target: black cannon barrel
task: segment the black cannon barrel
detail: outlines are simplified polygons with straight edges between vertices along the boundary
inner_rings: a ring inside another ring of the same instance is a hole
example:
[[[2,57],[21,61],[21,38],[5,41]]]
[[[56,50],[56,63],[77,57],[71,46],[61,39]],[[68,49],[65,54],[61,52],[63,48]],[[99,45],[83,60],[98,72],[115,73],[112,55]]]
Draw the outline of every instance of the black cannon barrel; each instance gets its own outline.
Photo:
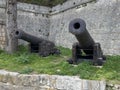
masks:
[[[86,24],[85,21],[79,18],[72,20],[69,25],[69,32],[73,34],[74,36],[75,34],[75,36],[78,41],[79,42],[74,43],[72,47],[72,58],[71,58],[67,61],[71,64],[74,63],[78,63],[84,61],[90,61],[95,65],[102,65],[105,59],[105,57],[102,52],[101,48],[100,43],[98,43],[94,42],[94,41],[90,35],[86,28]]]
[[[26,40],[24,41],[30,42],[36,44],[41,43],[44,39],[43,38],[39,38],[34,36],[27,33],[22,30],[18,30],[16,31],[15,32],[15,37],[19,39]],[[48,42],[50,42],[49,40]],[[47,40],[46,39],[46,41],[47,41]]]
[[[26,41],[30,43],[29,46],[30,51],[34,53],[38,53],[39,55],[44,57],[49,55],[58,54],[56,55],[60,54],[60,50],[59,50],[56,48],[54,43],[50,41],[46,40],[42,38],[39,38],[35,36],[28,34],[25,32],[21,30],[17,30],[16,32],[15,30],[15,36],[17,39],[21,39]]]
[[[86,28],[86,24],[84,20],[78,18],[73,20],[72,20],[69,25],[69,32],[70,32],[75,35],[75,36],[79,42],[80,46],[80,47],[84,49],[84,48],[87,49],[93,49],[93,45],[95,44],[94,40],[92,38]]]

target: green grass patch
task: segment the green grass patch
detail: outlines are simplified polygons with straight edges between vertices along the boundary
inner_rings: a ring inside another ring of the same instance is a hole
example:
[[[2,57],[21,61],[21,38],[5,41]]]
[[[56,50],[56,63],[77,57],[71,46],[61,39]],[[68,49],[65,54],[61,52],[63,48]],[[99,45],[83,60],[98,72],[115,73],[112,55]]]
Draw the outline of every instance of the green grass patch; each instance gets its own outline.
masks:
[[[18,0],[19,2],[23,2],[27,3],[40,5],[45,6],[49,6],[50,7],[55,6],[55,5],[64,3],[64,2],[68,0]]]
[[[18,72],[24,74],[34,74],[32,73],[39,74],[49,74],[56,75],[54,74],[61,75],[79,76],[83,79],[100,80],[105,80],[109,82],[120,84],[120,56],[107,56],[107,58],[106,62],[101,68],[97,67],[96,67],[92,65],[88,62],[84,62],[77,65],[72,65],[67,63],[66,60],[70,58],[71,56],[71,50],[67,48],[59,47],[59,48],[61,51],[61,55],[53,55],[46,57],[41,57],[38,55],[33,53],[29,53],[26,47],[22,46],[20,46],[19,49],[19,51],[11,55],[4,52],[5,51],[0,50],[0,69],[1,69]]]

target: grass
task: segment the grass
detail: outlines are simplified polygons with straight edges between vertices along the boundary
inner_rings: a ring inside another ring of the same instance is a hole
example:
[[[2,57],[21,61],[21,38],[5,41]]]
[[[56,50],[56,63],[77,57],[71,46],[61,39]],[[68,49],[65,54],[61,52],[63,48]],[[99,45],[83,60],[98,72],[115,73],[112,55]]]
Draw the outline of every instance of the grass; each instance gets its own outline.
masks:
[[[20,46],[19,48],[20,50],[14,54],[11,55],[4,52],[5,51],[0,50],[0,69],[1,69],[18,72],[24,74],[34,74],[32,73],[39,74],[47,74],[54,75],[52,74],[64,75],[77,76],[81,76],[79,77],[83,79],[100,80],[107,80],[105,81],[110,82],[120,84],[120,56],[107,56],[107,60],[105,64],[101,67],[103,68],[96,67],[92,65],[88,62],[84,62],[77,65],[72,65],[67,63],[66,61],[70,56],[71,58],[71,50],[67,48],[59,47],[59,50],[60,48],[62,54],[60,55],[56,55],[45,57],[41,57],[36,54],[32,54],[28,52],[27,48],[23,46]]]
[[[55,6],[55,5],[64,3],[64,2],[68,0],[19,0],[17,1],[22,2],[34,4],[45,6],[49,6],[50,7]]]

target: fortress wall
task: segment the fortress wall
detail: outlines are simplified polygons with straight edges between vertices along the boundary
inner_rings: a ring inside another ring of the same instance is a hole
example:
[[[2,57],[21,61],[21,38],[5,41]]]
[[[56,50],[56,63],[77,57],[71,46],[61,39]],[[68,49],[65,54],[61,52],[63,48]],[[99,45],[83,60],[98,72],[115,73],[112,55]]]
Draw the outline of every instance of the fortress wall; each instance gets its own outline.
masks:
[[[85,20],[87,27],[88,32],[89,32],[96,42],[102,43],[101,44],[101,46],[103,50],[104,54],[113,55],[120,55],[120,1],[118,0],[96,0],[98,1],[92,0],[90,3],[90,0],[86,1],[87,2],[82,2],[82,0],[74,0],[74,2],[70,0],[67,1],[66,4],[56,6],[52,8],[53,13],[52,11],[50,18],[50,40],[54,41],[57,45],[63,46],[66,47],[71,48],[72,44],[77,41],[76,40],[75,37],[70,33],[68,32],[68,28],[70,21],[76,18],[81,18]],[[78,2],[81,1],[82,3]],[[74,3],[75,1],[75,5]],[[72,3],[74,4],[71,4]]]
[[[41,6],[35,5],[23,3],[18,2],[17,7],[18,16],[17,17],[18,29],[21,29],[29,33],[30,34],[34,35],[38,37],[42,37],[43,38],[48,39],[49,31],[49,27],[50,27],[49,25],[50,21],[48,17],[49,17],[49,13],[51,9],[52,8]],[[5,23],[3,24],[6,24],[6,0],[0,0],[0,21]],[[26,44],[26,42],[24,42],[21,40],[20,39],[20,44]],[[0,28],[0,32],[1,32],[4,30]],[[5,46],[1,45],[2,41],[0,44],[2,48],[3,47]]]
[[[84,19],[87,25],[87,29],[88,31],[94,39],[95,41],[100,43],[103,50],[104,54],[111,55],[120,55],[120,1],[118,0],[68,0],[68,1],[62,4],[57,5],[52,8],[35,5],[23,3],[19,3],[18,1],[18,15],[17,19],[18,25],[18,29],[22,29],[23,30],[30,34],[47,39],[51,40],[51,41],[55,42],[56,45],[66,47],[71,48],[73,43],[77,41],[74,36],[74,35],[68,32],[68,26],[71,20],[75,19],[76,18],[80,18]],[[0,20],[1,22],[5,22],[6,20],[5,14],[6,8],[5,0],[0,0]]]

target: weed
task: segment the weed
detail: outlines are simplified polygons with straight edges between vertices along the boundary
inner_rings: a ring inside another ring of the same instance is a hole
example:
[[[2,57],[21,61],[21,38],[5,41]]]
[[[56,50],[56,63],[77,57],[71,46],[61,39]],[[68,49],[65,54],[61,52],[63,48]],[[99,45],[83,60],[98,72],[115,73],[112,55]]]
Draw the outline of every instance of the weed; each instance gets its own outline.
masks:
[[[29,67],[26,67],[21,71],[18,73],[25,74],[29,74],[34,71],[33,70],[33,69]]]
[[[0,49],[0,54],[4,52],[4,51]]]
[[[21,63],[22,64],[27,64],[31,62],[30,57],[28,54],[24,53],[19,56],[15,58],[17,62]]]

